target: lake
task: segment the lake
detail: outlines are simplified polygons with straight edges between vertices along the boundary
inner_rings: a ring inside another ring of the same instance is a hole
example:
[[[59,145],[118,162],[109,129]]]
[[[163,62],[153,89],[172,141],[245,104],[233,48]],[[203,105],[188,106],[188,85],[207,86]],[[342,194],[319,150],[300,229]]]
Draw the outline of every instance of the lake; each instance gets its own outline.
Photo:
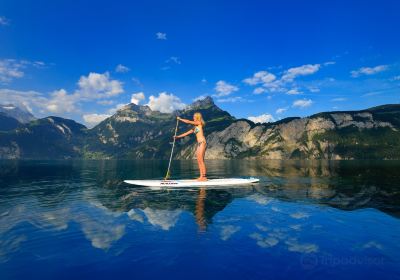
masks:
[[[0,279],[108,279],[112,278],[153,279],[322,279],[400,279],[400,161],[265,161],[257,160],[207,161],[209,178],[257,176],[261,183],[251,186],[208,188],[188,188],[176,190],[152,190],[123,183],[123,179],[160,179],[165,175],[167,161],[142,160],[141,161],[0,161]],[[198,175],[196,161],[173,161],[172,178],[194,178]]]

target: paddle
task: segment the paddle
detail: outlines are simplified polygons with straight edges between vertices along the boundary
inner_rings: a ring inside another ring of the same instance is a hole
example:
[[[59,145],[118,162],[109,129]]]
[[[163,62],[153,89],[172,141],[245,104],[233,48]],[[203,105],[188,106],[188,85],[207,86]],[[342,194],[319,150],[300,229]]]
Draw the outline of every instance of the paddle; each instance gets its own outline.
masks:
[[[177,121],[174,135],[173,139],[173,143],[171,152],[169,160],[168,169],[165,177],[164,180],[168,180],[170,176],[170,168],[173,154],[176,138],[178,127],[179,121],[177,117]]]

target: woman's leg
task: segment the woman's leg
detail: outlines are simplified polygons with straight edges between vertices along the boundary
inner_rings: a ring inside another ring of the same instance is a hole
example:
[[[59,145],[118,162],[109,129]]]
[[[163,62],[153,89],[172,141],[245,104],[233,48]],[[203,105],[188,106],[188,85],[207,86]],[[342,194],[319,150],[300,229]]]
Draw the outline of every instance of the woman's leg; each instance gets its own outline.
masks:
[[[205,150],[206,148],[206,142],[205,144],[204,142],[200,144],[197,150],[197,156],[199,168],[200,174],[200,178],[198,179],[206,179],[206,169],[204,161]]]

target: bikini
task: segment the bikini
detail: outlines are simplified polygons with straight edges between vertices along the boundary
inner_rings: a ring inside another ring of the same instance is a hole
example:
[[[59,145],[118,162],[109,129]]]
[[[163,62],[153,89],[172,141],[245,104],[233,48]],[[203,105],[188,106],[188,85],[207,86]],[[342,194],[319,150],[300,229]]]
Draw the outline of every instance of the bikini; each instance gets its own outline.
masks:
[[[204,143],[205,145],[206,143],[205,137],[204,139],[198,142],[198,145],[200,145]],[[194,134],[196,134],[201,130],[196,126],[194,130]]]
[[[204,137],[203,140],[199,141],[198,143],[198,147],[199,149],[200,145],[204,143],[206,145],[207,145],[206,140]],[[197,134],[200,130],[196,125],[194,129],[194,134]],[[206,174],[201,174],[201,177],[206,177]]]

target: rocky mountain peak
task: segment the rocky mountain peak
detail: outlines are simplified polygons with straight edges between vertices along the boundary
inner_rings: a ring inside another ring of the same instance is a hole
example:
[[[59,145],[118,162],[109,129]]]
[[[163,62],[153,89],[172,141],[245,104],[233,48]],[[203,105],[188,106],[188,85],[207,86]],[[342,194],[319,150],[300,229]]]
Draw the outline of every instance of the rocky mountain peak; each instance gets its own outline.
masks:
[[[4,115],[15,119],[22,123],[27,123],[31,121],[36,119],[30,112],[25,109],[19,107],[12,104],[0,104],[0,112],[4,114]]]
[[[201,109],[205,109],[215,105],[214,101],[213,101],[212,97],[208,96],[205,97],[197,100],[190,105],[188,106],[187,110]]]

